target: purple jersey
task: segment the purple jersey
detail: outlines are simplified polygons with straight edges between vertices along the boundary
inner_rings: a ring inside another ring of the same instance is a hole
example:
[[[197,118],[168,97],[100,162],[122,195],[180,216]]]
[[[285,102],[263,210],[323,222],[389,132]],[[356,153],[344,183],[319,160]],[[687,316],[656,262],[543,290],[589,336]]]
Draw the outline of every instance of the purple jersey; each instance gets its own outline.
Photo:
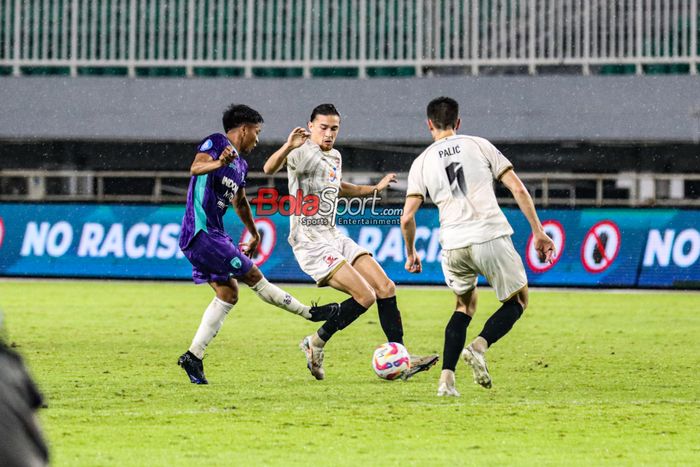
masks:
[[[182,224],[179,244],[181,249],[186,249],[196,234],[201,231],[208,233],[216,232],[225,234],[223,223],[223,217],[228,207],[233,201],[238,190],[245,187],[245,179],[248,169],[247,162],[239,155],[228,165],[206,174],[192,177],[189,185],[186,209]],[[228,146],[232,146],[227,137],[219,132],[209,136],[200,142],[197,147],[197,153],[208,153],[214,160],[218,160],[224,149]]]

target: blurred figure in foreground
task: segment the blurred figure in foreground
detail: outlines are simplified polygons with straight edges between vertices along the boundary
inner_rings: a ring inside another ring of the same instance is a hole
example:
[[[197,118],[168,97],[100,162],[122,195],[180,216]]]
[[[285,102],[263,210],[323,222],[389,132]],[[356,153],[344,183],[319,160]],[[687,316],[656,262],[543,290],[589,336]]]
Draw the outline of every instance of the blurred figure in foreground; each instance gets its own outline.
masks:
[[[0,465],[6,467],[43,466],[48,465],[48,450],[41,431],[36,414],[37,409],[41,407],[43,403],[42,397],[27,371],[20,356],[8,347],[0,335]],[[2,316],[0,312],[0,330],[2,326]]]

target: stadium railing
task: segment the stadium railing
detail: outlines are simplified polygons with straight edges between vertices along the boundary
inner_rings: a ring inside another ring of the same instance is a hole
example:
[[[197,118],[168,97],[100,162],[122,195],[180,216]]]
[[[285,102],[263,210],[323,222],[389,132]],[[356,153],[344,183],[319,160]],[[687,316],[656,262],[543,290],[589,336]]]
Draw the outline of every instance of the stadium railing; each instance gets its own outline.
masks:
[[[81,202],[184,203],[190,176],[184,171],[160,172],[134,171],[0,170],[0,202]],[[614,174],[542,173],[518,172],[539,207],[611,206],[647,207],[651,206],[684,207],[700,206],[700,174],[672,174],[625,172]],[[248,196],[254,196],[257,189],[263,187],[277,187],[281,193],[287,193],[287,181],[285,172],[270,176],[260,172],[251,172],[248,176]],[[403,204],[407,173],[399,173],[399,183],[381,195],[381,204]],[[346,180],[360,184],[377,182],[377,174],[373,172],[352,172],[343,174]],[[513,198],[502,186],[498,186],[496,194],[504,205],[515,205]]]
[[[224,1],[220,0],[0,0],[0,72],[17,76],[28,74],[123,74],[131,77],[155,75],[210,76],[349,76],[420,75],[433,72],[486,73],[493,67],[518,67],[531,75],[546,67],[575,66],[583,73],[697,73],[700,60],[697,0],[339,0],[335,1],[309,0]]]

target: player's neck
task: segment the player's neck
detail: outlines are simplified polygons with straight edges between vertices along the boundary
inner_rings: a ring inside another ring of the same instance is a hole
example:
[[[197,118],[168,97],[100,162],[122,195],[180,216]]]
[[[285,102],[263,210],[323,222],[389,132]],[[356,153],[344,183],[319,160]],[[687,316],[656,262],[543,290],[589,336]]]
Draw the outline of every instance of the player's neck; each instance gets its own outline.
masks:
[[[228,132],[227,131],[226,136],[229,141],[233,146],[237,154],[238,152],[239,154],[239,148],[241,147],[242,139],[243,139],[242,135],[238,132],[234,130],[232,130]]]
[[[437,141],[441,139],[456,135],[456,130],[452,129],[448,129],[446,130],[435,130],[432,132],[433,140]]]

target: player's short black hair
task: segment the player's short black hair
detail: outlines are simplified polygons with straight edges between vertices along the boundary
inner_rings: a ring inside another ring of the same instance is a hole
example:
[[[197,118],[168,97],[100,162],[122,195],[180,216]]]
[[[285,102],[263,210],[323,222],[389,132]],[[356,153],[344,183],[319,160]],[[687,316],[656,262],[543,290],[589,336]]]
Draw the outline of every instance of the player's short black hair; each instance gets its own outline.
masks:
[[[433,99],[427,106],[427,118],[432,121],[434,126],[439,130],[452,129],[456,127],[459,116],[459,105],[455,99],[443,96]]]
[[[224,131],[227,132],[232,129],[234,129],[242,125],[249,124],[253,125],[257,124],[261,124],[264,122],[263,118],[259,112],[246,105],[238,104],[231,104],[226,110],[223,115],[222,120]]]
[[[309,121],[312,123],[317,115],[322,115],[326,116],[333,115],[340,117],[340,114],[333,104],[325,103],[326,104],[321,104],[315,107],[312,112]]]

